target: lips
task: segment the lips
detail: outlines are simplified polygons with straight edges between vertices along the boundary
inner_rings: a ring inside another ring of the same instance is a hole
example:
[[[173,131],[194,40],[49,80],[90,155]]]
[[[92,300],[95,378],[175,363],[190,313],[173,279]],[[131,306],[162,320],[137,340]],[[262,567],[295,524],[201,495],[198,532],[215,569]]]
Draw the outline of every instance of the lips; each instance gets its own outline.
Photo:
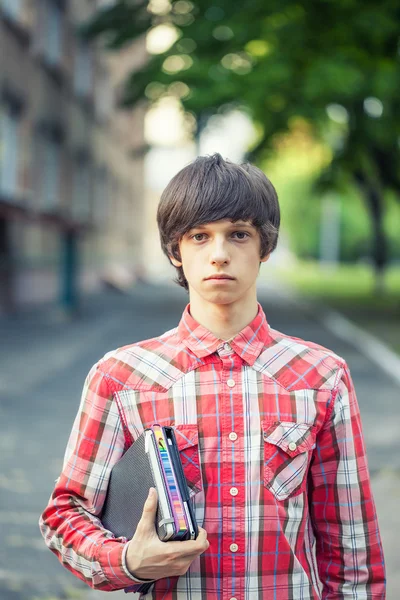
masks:
[[[217,274],[206,278],[206,280],[215,279],[229,280],[233,280],[234,278],[230,276],[226,275],[217,275]]]

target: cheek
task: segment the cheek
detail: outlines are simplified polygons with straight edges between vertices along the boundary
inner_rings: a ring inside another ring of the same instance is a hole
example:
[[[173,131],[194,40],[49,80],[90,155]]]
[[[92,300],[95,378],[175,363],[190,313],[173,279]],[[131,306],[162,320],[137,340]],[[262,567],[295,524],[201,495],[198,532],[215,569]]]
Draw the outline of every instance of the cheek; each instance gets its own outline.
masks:
[[[181,250],[182,261],[182,265],[186,276],[187,276],[193,273],[195,275],[198,268],[200,262],[199,258],[197,254],[189,251],[188,249]]]
[[[258,269],[259,268],[260,256],[258,249],[255,248],[250,250],[246,255],[241,257],[242,262],[244,270],[251,272]]]

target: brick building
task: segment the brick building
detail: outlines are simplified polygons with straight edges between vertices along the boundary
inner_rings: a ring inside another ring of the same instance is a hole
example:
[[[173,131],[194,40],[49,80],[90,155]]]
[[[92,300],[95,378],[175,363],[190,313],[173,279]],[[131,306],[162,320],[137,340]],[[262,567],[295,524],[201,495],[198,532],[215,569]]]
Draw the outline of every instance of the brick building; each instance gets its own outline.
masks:
[[[106,54],[97,43],[87,44],[78,35],[76,27],[109,0],[0,0],[0,313],[45,301],[71,305],[74,295],[74,280],[81,293],[96,288],[107,269],[119,267],[132,274],[140,268],[143,228],[143,183],[144,107],[125,112],[117,108],[118,93],[126,74],[146,60],[145,43],[139,42],[116,54]]]

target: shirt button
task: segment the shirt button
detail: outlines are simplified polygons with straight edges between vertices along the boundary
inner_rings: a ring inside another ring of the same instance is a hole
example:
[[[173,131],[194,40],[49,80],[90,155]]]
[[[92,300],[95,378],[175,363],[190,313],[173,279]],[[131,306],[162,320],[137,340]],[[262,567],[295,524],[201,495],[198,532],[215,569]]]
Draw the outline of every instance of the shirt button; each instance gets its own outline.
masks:
[[[229,435],[229,439],[232,441],[235,441],[237,438],[238,437],[236,433],[235,432],[231,432]]]
[[[237,598],[235,597],[231,597],[230,600],[237,600]]]
[[[225,343],[224,346],[225,350],[230,351],[231,349],[231,347],[229,343]]]
[[[234,387],[235,385],[235,381],[232,379],[228,379],[226,382],[229,387]]]
[[[290,451],[292,451],[296,450],[297,446],[296,443],[292,442],[290,442],[288,447]]]
[[[238,489],[236,487],[232,487],[230,490],[230,494],[233,496],[236,496],[238,493]]]
[[[230,546],[231,553],[232,552],[237,552],[238,548],[238,545],[236,543],[232,543]]]

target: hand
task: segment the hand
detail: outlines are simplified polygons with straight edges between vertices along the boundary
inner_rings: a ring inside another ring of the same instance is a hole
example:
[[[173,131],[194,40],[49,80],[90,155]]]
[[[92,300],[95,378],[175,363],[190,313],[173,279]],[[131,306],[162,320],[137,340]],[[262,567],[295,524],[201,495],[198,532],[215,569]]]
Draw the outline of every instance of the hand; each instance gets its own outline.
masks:
[[[144,506],[142,515],[134,535],[128,543],[128,548],[126,554],[126,564],[133,577],[154,580],[174,576],[180,576],[186,573],[194,559],[208,549],[209,545],[207,538],[207,532],[199,526],[199,533],[196,540],[162,542],[157,535],[155,524],[158,500],[157,491],[152,487],[153,494],[148,496]]]

